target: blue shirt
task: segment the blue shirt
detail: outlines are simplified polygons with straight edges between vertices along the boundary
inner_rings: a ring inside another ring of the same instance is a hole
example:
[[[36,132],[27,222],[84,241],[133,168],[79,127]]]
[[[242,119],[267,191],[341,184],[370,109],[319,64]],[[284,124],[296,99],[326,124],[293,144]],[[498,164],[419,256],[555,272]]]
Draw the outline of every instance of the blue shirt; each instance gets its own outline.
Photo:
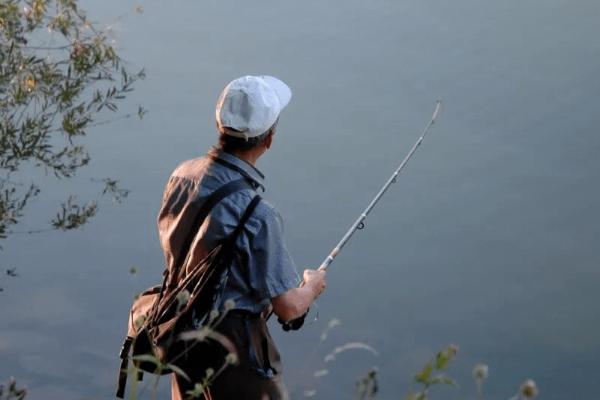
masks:
[[[215,308],[222,308],[224,301],[230,299],[235,302],[235,308],[257,313],[262,312],[272,298],[298,286],[300,280],[294,263],[284,243],[282,221],[280,214],[267,201],[261,200],[236,242],[237,254],[231,268],[223,294]],[[264,176],[252,165],[232,155],[213,148],[209,154],[236,166],[241,172],[215,162],[209,156],[185,161],[174,170],[166,186],[158,219],[159,236],[168,268],[172,271],[197,211],[212,192],[227,183],[245,177],[249,178],[255,186],[264,188]],[[244,189],[229,196],[219,202],[205,220],[191,245],[191,249],[182,269],[183,274],[194,266],[212,250],[218,242],[232,233],[249,203],[256,193],[253,189]]]

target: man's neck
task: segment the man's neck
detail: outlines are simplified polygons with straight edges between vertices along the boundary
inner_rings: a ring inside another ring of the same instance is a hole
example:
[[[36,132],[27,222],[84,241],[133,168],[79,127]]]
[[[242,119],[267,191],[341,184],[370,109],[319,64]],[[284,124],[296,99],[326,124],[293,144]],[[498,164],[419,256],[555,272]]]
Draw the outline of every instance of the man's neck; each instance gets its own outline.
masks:
[[[256,162],[260,156],[262,154],[254,151],[235,151],[230,154],[232,154],[238,158],[245,161],[253,166],[255,166]]]

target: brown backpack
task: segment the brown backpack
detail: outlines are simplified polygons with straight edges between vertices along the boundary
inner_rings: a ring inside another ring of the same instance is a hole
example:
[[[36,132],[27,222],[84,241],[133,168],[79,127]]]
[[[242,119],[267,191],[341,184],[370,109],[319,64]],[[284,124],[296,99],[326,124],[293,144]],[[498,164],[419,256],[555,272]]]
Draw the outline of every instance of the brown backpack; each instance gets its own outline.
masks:
[[[213,307],[219,283],[229,269],[235,254],[235,243],[249,218],[260,201],[261,197],[256,194],[246,209],[233,233],[218,244],[213,250],[188,272],[180,278],[182,267],[189,256],[191,245],[202,223],[216,204],[228,195],[241,190],[254,188],[248,180],[240,179],[226,184],[215,191],[209,196],[199,210],[173,270],[165,269],[162,285],[149,288],[140,294],[133,303],[129,315],[128,333],[120,354],[122,360],[118,379],[117,398],[123,398],[127,379],[129,359],[131,358],[141,379],[141,371],[162,375],[174,372],[186,363],[186,356],[192,347],[198,345],[198,341],[184,341],[179,336],[183,332],[195,329],[192,320],[204,320]]]

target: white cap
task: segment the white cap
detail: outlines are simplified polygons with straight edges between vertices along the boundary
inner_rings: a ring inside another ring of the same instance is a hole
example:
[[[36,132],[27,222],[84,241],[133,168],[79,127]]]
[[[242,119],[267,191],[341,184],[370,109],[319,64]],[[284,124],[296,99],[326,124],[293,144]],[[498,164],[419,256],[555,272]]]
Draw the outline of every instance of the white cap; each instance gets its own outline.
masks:
[[[269,76],[245,76],[234,80],[227,85],[222,92],[217,102],[216,109],[216,116],[217,126],[220,132],[233,136],[247,139],[261,135],[274,125],[278,118],[280,113],[287,105],[291,98],[291,90],[285,83],[276,78]]]

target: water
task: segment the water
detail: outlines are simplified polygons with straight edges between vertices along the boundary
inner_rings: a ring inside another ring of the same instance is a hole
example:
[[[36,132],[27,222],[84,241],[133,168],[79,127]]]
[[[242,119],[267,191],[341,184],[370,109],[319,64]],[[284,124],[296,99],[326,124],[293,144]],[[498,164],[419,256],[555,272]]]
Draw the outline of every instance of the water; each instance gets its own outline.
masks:
[[[288,3],[269,0],[260,3],[211,1],[145,2],[143,15],[132,14],[135,3],[114,1],[84,4],[94,19],[112,24],[121,52],[132,68],[144,66],[149,74],[122,108],[144,105],[150,112],[143,121],[127,120],[94,129],[87,141],[93,157],[92,165],[71,183],[46,180],[43,195],[30,207],[22,228],[37,228],[54,215],[54,206],[75,191],[82,199],[93,198],[98,189],[88,178],[115,177],[132,192],[123,205],[104,204],[98,217],[81,232],[14,236],[3,243],[2,266],[18,267],[19,279],[3,278],[0,308],[0,377],[14,376],[29,387],[31,399],[109,399],[112,395],[128,307],[135,292],[158,282],[163,263],[155,223],[163,186],[171,170],[182,160],[202,154],[215,141],[214,104],[223,84],[240,75],[267,73],[284,79],[294,90],[293,100],[282,116],[274,147],[257,165],[267,176],[267,197],[285,217],[287,242],[300,267],[318,265],[408,151],[432,112],[437,97],[445,101],[439,121],[403,175],[330,268],[328,290],[319,302],[319,320],[299,333],[286,334],[272,326],[285,363],[287,381],[294,398],[315,387],[319,399],[352,398],[353,382],[373,365],[380,367],[381,399],[404,398],[413,375],[439,349],[452,342],[461,345],[459,356],[449,373],[461,383],[461,390],[432,391],[432,398],[449,399],[475,397],[470,371],[477,361],[490,364],[486,399],[507,399],[525,378],[535,378],[543,399],[594,398],[598,377],[600,298],[596,286],[600,278],[598,190],[600,140],[597,127],[600,56],[600,3],[591,0],[478,2],[473,0],[304,2]],[[330,350],[349,341],[367,342],[380,352],[379,356],[351,350],[326,365],[321,360]],[[343,321],[308,359],[324,328],[332,317]],[[330,373],[314,379],[313,372],[326,367]],[[140,267],[138,276],[129,275],[130,266]]]

